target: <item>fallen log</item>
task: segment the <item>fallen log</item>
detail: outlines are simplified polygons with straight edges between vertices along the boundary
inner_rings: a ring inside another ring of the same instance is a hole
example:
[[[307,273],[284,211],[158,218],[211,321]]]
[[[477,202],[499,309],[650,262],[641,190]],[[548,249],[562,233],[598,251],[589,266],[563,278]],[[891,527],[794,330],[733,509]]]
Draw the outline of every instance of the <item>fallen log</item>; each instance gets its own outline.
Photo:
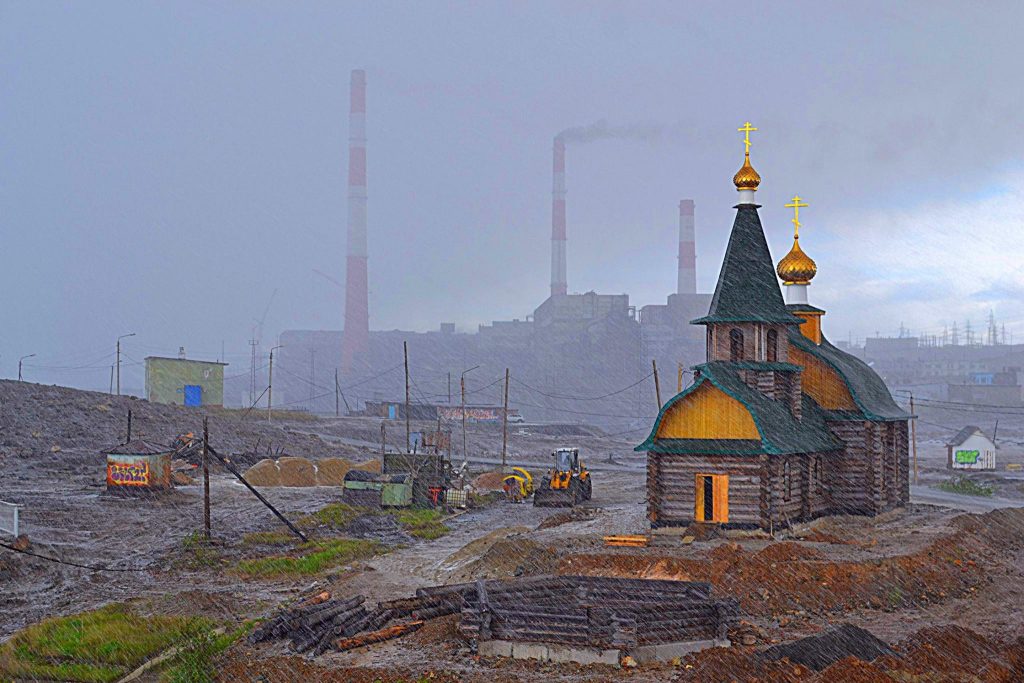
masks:
[[[419,629],[425,623],[421,621],[412,621],[352,637],[339,640],[335,643],[335,648],[339,651],[345,651],[396,638]]]

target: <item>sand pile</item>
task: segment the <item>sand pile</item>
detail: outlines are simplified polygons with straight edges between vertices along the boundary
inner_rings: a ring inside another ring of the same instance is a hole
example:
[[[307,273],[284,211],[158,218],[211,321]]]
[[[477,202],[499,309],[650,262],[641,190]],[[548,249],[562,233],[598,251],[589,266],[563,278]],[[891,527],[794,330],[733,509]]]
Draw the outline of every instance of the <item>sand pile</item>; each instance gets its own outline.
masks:
[[[343,458],[327,458],[318,461],[316,465],[316,484],[319,486],[342,486],[344,482],[344,476],[353,466],[351,462]]]
[[[281,486],[281,476],[276,462],[271,459],[265,459],[260,461],[247,470],[244,475],[247,482],[254,486],[273,487]]]
[[[382,473],[382,466],[380,460],[375,459],[354,465],[353,465],[351,469],[374,473]]]
[[[480,475],[475,478],[472,483],[473,488],[479,491],[503,491],[503,478],[509,475],[503,474],[500,470],[487,472]]]
[[[316,473],[314,465],[309,459],[285,456],[278,459],[278,466],[280,473],[280,485],[288,487],[307,487],[316,485]]]

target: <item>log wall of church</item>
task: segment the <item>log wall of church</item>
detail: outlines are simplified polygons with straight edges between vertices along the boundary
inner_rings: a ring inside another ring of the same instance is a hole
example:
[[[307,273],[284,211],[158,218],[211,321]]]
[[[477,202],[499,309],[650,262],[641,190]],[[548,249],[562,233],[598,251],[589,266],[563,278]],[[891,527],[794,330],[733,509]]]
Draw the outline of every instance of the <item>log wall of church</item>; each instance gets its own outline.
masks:
[[[696,487],[696,475],[701,474],[728,474],[728,524],[762,526],[761,489],[762,459],[770,456],[711,456],[695,454],[648,454],[648,517],[655,526],[684,526],[695,521]]]

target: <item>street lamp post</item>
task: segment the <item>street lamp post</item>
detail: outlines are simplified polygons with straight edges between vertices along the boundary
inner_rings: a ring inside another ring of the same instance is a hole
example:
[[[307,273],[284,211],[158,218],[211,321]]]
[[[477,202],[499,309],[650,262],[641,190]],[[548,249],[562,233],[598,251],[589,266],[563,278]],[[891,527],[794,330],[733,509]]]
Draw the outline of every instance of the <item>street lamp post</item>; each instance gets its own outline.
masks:
[[[465,386],[465,378],[466,374],[480,367],[479,364],[462,372],[460,377],[461,399],[462,440],[463,442],[463,456],[464,460],[468,460],[467,449],[466,424]]]
[[[135,333],[128,333],[118,337],[116,343],[116,391],[117,395],[120,395],[120,347],[121,339],[129,337],[135,336]]]
[[[36,356],[36,354],[34,353],[22,357],[19,359],[18,368],[18,382],[23,381],[22,370],[22,364],[23,360]]]
[[[273,353],[276,348],[277,349],[282,348],[282,344],[274,347],[270,351],[269,362],[268,385],[268,422],[272,421],[271,420],[272,392]]]

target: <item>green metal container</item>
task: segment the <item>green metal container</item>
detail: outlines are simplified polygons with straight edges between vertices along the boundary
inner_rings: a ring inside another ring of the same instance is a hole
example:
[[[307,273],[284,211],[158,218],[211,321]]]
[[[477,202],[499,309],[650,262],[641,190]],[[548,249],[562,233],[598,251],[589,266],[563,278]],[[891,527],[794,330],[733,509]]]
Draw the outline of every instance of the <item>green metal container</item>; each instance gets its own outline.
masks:
[[[353,476],[346,475],[343,487],[342,500],[351,505],[374,507],[409,507],[412,502],[413,490],[411,478],[407,475],[377,475],[361,472],[357,474],[350,472]]]

